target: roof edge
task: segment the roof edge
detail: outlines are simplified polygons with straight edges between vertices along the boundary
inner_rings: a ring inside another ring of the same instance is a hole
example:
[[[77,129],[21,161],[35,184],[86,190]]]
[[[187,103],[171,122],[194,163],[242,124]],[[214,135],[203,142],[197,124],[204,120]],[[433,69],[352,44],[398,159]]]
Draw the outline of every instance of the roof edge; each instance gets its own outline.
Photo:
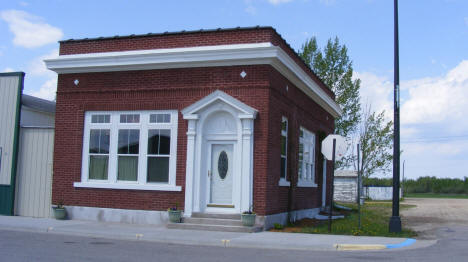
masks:
[[[132,38],[138,38],[150,36],[164,36],[169,35],[190,34],[203,33],[220,32],[239,31],[243,31],[263,29],[270,29],[276,31],[273,27],[269,26],[262,26],[256,25],[258,26],[246,27],[220,28],[214,29],[204,29],[185,31],[187,30],[177,31],[170,31],[172,32],[167,31],[162,33],[157,33],[137,34],[125,35],[121,36],[117,35],[109,37],[100,37],[90,38],[74,39],[62,40],[58,41],[59,43],[82,42],[90,41],[107,40],[123,39]]]

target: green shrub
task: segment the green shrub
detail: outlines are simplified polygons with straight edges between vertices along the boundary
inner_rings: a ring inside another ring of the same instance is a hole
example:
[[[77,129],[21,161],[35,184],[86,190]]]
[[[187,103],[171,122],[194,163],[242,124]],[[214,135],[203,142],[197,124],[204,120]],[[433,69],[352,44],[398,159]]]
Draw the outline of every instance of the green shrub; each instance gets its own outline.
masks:
[[[274,223],[274,229],[281,230],[285,227],[281,224],[279,223],[278,223]]]

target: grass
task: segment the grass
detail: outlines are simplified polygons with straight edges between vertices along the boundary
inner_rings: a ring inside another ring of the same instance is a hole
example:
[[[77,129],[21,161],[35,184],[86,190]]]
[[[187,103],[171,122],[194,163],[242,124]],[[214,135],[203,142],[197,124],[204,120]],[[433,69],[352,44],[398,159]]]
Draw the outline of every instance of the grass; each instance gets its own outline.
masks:
[[[468,199],[468,195],[466,194],[445,194],[427,193],[406,193],[405,196],[407,198],[444,198],[463,199]]]
[[[345,212],[341,211],[341,213],[345,213],[346,217],[343,219],[334,220],[332,223],[332,230],[331,234],[346,235],[398,237],[412,237],[417,236],[415,232],[405,228],[404,227],[401,233],[388,233],[389,219],[391,215],[392,202],[366,202],[366,204],[361,207],[361,230],[358,229],[358,218],[357,205],[345,205],[352,208],[352,211]],[[288,226],[281,230],[277,230],[273,229],[272,231],[283,232],[288,232],[320,234],[328,234],[328,221],[320,221],[313,219],[304,219]],[[400,204],[400,210],[415,207],[412,205]]]

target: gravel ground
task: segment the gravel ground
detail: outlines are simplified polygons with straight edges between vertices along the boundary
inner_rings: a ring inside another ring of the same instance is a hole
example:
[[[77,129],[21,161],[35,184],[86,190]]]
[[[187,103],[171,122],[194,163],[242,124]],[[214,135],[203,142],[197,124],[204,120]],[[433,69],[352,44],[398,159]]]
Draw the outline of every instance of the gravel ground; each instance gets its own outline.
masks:
[[[424,198],[405,198],[404,204],[416,205],[416,207],[407,209],[401,211],[402,223],[416,231],[420,239],[436,239],[435,233],[438,228],[451,225],[459,225],[468,226],[468,199],[446,199]]]

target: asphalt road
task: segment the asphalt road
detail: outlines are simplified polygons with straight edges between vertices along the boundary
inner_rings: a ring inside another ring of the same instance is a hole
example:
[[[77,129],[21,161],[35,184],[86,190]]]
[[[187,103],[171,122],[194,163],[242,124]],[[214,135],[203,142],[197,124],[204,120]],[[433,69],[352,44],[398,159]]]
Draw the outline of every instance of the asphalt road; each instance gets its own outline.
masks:
[[[201,261],[205,262],[216,261],[228,262],[233,261],[266,261],[270,262],[275,261],[400,261],[442,261],[446,262],[453,261],[468,261],[468,227],[443,227],[436,232],[439,239],[438,243],[429,247],[411,250],[363,251],[331,251],[325,252],[309,251],[276,250],[228,248],[220,248],[197,246],[174,245],[140,241],[126,241],[70,236],[47,233],[37,233],[0,230],[0,261],[14,262],[19,261],[123,261],[169,261],[173,262],[182,261]]]

